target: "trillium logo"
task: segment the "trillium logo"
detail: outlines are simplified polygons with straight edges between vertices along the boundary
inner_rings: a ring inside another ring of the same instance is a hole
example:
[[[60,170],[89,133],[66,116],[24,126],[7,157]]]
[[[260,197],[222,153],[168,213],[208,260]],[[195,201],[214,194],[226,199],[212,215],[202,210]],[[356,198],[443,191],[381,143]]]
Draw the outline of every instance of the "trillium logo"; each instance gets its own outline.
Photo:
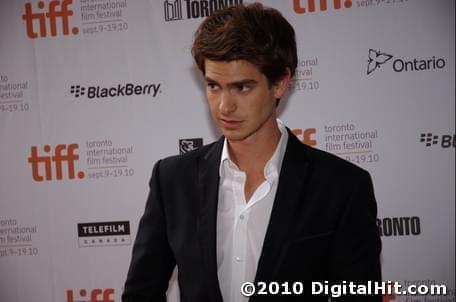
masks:
[[[391,59],[392,59],[393,56],[389,54],[379,51],[373,49],[369,49],[368,61],[367,74],[368,75],[370,74],[377,69],[382,65]]]

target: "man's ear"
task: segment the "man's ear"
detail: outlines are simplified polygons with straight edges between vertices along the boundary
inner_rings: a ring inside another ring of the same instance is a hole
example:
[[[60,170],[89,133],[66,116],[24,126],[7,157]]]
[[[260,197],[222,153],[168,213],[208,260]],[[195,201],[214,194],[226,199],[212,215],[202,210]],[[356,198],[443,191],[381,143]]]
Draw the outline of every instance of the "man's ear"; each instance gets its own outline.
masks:
[[[291,72],[289,68],[287,68],[285,75],[282,76],[273,86],[274,94],[274,98],[279,99],[281,98],[288,88],[290,80],[291,80]]]

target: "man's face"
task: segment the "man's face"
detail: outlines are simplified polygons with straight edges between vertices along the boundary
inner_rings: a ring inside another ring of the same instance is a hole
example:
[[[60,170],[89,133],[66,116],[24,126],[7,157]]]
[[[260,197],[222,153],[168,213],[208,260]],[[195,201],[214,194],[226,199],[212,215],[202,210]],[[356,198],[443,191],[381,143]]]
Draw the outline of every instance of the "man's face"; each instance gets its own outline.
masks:
[[[205,78],[207,83],[206,90],[208,101],[213,118],[220,128],[226,138],[230,141],[240,141],[253,140],[260,137],[268,137],[268,132],[275,128],[273,123],[276,123],[276,99],[281,97],[285,91],[288,83],[288,78],[278,82],[277,84],[270,86],[265,75],[260,72],[256,66],[244,60],[240,60],[227,62],[221,61],[212,61],[205,59]]]

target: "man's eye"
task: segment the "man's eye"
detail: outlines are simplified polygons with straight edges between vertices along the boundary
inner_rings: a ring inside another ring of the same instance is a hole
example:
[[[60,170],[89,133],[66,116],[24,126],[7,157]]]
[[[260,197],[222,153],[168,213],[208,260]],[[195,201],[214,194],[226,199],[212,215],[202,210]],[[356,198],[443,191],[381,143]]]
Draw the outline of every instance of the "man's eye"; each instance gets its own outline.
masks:
[[[240,85],[236,88],[241,92],[247,92],[251,90],[251,87],[247,85]]]
[[[216,90],[218,89],[218,85],[217,85],[214,83],[207,83],[207,88],[210,90]]]

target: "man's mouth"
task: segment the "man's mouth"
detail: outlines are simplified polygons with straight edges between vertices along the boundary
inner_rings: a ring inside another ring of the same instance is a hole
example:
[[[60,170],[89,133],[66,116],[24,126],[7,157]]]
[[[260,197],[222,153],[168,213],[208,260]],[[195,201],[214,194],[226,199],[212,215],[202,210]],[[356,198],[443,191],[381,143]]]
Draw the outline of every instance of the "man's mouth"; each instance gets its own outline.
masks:
[[[242,122],[242,120],[226,119],[220,119],[221,122],[224,128],[229,129],[234,129],[239,128]]]

